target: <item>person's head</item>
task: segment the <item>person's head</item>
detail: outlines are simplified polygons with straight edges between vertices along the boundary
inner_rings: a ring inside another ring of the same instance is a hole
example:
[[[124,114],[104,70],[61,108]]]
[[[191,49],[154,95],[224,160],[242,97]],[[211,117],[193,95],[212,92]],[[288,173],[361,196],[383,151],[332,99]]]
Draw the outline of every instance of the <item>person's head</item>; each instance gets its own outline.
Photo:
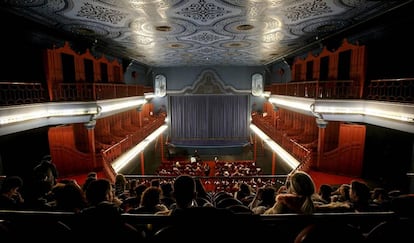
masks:
[[[150,186],[159,187],[160,187],[161,182],[160,181],[159,179],[152,179],[150,182]]]
[[[160,201],[161,189],[158,187],[151,186],[147,188],[146,188],[142,194],[141,197],[140,205],[146,207],[155,207],[158,203],[159,205]]]
[[[299,195],[308,197],[313,195],[315,192],[315,185],[312,178],[311,178],[309,174],[303,171],[297,171],[291,175],[289,181],[290,179],[289,188],[290,192],[295,193]]]
[[[262,189],[261,197],[262,203],[266,205],[271,206],[275,203],[275,199],[276,191],[274,187],[270,186],[267,186]]]
[[[44,182],[48,183],[51,187],[56,184],[57,174],[55,166],[48,160],[43,160],[36,166],[35,166],[33,170],[34,176],[35,181],[40,182]]]
[[[240,183],[239,187],[239,191],[240,191],[248,195],[249,194],[253,191],[252,190],[249,184],[248,184],[244,182]]]
[[[330,185],[326,184],[322,184],[321,186],[320,184],[319,190],[319,194],[323,200],[324,200],[329,203],[330,201],[331,203],[331,195],[333,191],[333,189]]]
[[[164,182],[166,183],[162,183],[160,187],[162,191],[162,196],[164,197],[168,197],[172,196],[173,188],[171,183],[169,182]]]
[[[85,195],[81,187],[75,182],[67,182],[67,183],[60,185],[56,186],[54,192],[54,194],[56,202],[56,206],[59,210],[72,211],[76,211],[80,210],[86,206],[86,200]]]
[[[380,201],[384,200],[388,200],[388,194],[385,188],[379,187],[375,188],[374,188],[371,195],[371,199],[373,200]]]
[[[102,178],[103,179],[98,179],[91,181],[89,185],[86,189],[86,196],[88,203],[92,205],[96,205],[104,201],[112,201],[113,199],[112,185],[110,181],[106,179]]]
[[[87,175],[87,178],[92,178],[97,179],[98,177],[96,172],[92,171],[93,172],[89,172]]]
[[[367,184],[361,181],[356,180],[352,180],[350,185],[350,189],[349,193],[351,201],[355,203],[355,202],[365,204],[367,204],[371,198],[370,189]]]
[[[290,192],[298,195],[303,197],[304,199],[301,208],[302,213],[307,214],[311,214],[314,210],[313,197],[315,193],[315,185],[310,175],[303,171],[296,171],[296,172],[292,174],[289,180],[290,180],[290,184],[289,189]]]
[[[18,191],[23,185],[23,180],[18,176],[9,176],[7,177],[6,177],[1,185],[1,193],[14,192]]]
[[[175,198],[177,206],[177,207],[182,208],[190,207],[193,201],[196,197],[196,185],[194,179],[189,175],[179,175],[175,180],[173,186],[173,194]]]
[[[115,184],[119,184],[120,185],[126,186],[127,182],[127,180],[123,174],[120,174],[118,173],[115,178]]]

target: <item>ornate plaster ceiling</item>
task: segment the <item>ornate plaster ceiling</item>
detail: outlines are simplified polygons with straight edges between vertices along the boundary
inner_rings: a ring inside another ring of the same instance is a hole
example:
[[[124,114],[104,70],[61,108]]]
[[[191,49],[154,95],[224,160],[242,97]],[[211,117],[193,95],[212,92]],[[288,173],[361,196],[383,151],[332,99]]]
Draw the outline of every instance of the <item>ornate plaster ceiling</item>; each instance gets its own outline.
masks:
[[[236,65],[247,66],[266,65],[298,52],[318,43],[336,33],[341,32],[407,3],[412,1],[336,0],[135,0],[31,0],[15,0],[11,1],[3,0],[0,7],[19,16],[41,24],[52,30],[67,34],[75,38],[89,40],[96,51],[104,52],[119,57],[127,58],[146,65],[156,67],[220,65]]]

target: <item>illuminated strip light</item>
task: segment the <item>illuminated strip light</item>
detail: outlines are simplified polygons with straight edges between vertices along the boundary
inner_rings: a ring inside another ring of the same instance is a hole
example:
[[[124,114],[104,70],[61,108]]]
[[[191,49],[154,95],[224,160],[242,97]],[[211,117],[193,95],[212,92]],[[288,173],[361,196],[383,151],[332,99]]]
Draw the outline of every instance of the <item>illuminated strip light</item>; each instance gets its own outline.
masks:
[[[365,101],[358,100],[358,101],[333,100],[327,101],[317,101],[310,99],[303,99],[296,97],[293,99],[286,97],[281,98],[277,97],[271,97],[268,102],[276,105],[288,107],[312,112],[311,105],[314,104],[315,112],[321,114],[334,114],[357,115],[371,116],[406,122],[414,122],[414,113],[412,108],[404,105],[398,104],[398,106],[394,105],[375,102]]]
[[[294,97],[297,99],[290,99],[287,97],[285,98],[269,98],[269,102],[277,105],[289,107],[306,111],[310,112],[310,104],[311,106],[314,102],[314,100],[308,99],[299,100],[301,99],[297,97]]]
[[[408,114],[399,112],[385,111],[377,109],[366,109],[364,113],[366,115],[390,119],[397,120],[405,122],[414,122],[414,115],[412,114]]]
[[[158,97],[152,92],[148,93],[144,93],[144,95],[145,99],[150,99]]]
[[[339,114],[362,115],[378,117],[406,122],[414,122],[414,114],[412,113],[413,109],[402,104],[398,104],[398,106],[374,102],[360,101],[331,101],[324,104],[316,104],[315,108],[315,112],[325,114]]]
[[[85,109],[85,108],[69,108],[55,109],[57,108],[52,109],[48,106],[44,105],[35,109],[31,112],[27,112],[22,111],[12,115],[4,116],[0,116],[0,125],[4,125],[14,123],[32,120],[53,117],[70,116],[96,115],[98,112],[96,107],[90,108]]]
[[[115,104],[108,104],[100,103],[100,105],[102,108],[101,112],[104,113],[113,111],[118,110],[135,107],[136,107],[144,104],[148,102],[144,99],[139,99],[135,100],[131,100],[123,102],[118,102]]]
[[[117,173],[124,167],[134,159],[138,154],[144,150],[146,146],[150,143],[166,130],[168,127],[167,125],[163,125],[160,127],[141,142],[137,145],[125,153],[123,154],[112,163],[112,167],[113,167],[116,173]]]
[[[296,169],[301,163],[298,161],[281,147],[276,143],[269,137],[256,126],[252,124],[250,126],[251,130],[259,136],[270,148],[282,158],[282,160],[286,162],[292,169]]]
[[[330,107],[326,106],[317,105],[315,109],[315,112],[320,113],[324,113],[343,114],[353,114],[357,115],[364,114],[364,108],[362,107],[352,107],[328,106]]]

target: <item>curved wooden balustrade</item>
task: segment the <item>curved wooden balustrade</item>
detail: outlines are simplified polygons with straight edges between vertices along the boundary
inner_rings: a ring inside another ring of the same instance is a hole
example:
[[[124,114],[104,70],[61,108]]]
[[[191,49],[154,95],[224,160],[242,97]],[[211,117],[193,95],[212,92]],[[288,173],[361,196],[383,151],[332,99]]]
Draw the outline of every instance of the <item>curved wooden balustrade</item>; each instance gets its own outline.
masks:
[[[47,95],[46,90],[41,83],[13,82],[0,82],[0,106],[26,104],[56,101],[92,101],[110,99],[137,96],[144,96],[144,93],[153,92],[153,88],[140,85],[110,84],[108,83],[65,83],[57,84],[53,89],[53,95]],[[48,98],[53,96],[53,99]]]
[[[335,81],[310,81],[282,83],[274,83],[265,87],[265,91],[270,91],[274,95],[281,95],[301,97],[311,98],[318,99],[316,98],[325,99],[357,99],[361,98],[359,94],[360,90],[359,84],[351,80],[339,80]]]
[[[384,79],[372,80],[368,86],[368,90],[367,99],[378,100],[393,102],[403,102],[414,103],[414,78],[404,78],[402,79]]]
[[[360,88],[358,84],[352,80],[338,81],[312,81],[281,83],[274,83],[265,87],[265,91],[270,91],[272,95],[282,95],[320,99],[358,99],[362,98],[376,100],[414,103],[414,78],[402,78],[400,79],[385,79],[371,80],[364,91],[365,97],[360,96]],[[53,100],[49,99],[41,83],[0,82],[0,106],[24,104],[53,101],[88,101],[109,99],[144,95],[144,93],[153,91],[153,87],[147,87],[139,85],[134,85],[99,83],[66,83],[57,85],[53,90]]]
[[[44,89],[41,83],[35,83],[37,82],[32,83],[6,82],[0,82],[0,106],[16,105],[23,104],[27,104],[44,102],[48,100]]]
[[[414,103],[414,78],[401,78],[399,79],[383,79],[371,80],[363,92],[364,96],[360,97],[360,88],[358,84],[351,80],[339,81],[308,81],[300,82],[278,83],[274,83],[265,87],[265,91],[270,91],[272,95],[281,95],[312,98],[317,99],[364,99],[384,101]]]

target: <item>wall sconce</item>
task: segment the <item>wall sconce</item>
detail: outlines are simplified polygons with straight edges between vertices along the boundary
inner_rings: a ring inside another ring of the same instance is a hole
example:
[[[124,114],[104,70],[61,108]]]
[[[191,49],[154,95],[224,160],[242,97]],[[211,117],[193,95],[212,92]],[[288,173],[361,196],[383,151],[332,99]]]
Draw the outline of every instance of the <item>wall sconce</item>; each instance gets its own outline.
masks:
[[[160,97],[164,97],[166,94],[166,77],[164,76],[165,75],[159,74],[155,76],[155,80],[154,85],[155,96]]]
[[[261,96],[263,93],[264,88],[263,81],[263,75],[260,73],[256,73],[252,75],[252,95],[257,96]]]

